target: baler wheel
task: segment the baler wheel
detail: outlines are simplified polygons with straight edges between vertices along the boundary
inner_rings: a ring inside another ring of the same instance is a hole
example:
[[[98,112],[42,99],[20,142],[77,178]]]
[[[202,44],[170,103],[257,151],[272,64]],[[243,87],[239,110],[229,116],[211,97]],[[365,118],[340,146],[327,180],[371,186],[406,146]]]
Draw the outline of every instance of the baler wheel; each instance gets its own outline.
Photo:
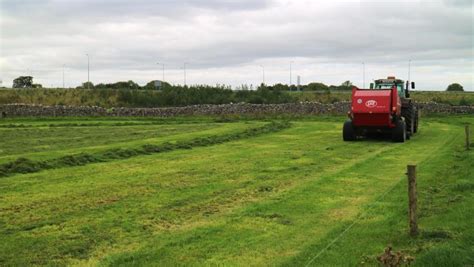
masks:
[[[351,120],[349,120],[345,122],[343,128],[343,140],[346,141],[352,141],[356,140],[356,133],[353,125]]]
[[[402,143],[406,141],[407,139],[407,137],[406,124],[404,120],[401,119],[397,121],[396,126],[392,131],[392,141],[396,142],[400,142]]]

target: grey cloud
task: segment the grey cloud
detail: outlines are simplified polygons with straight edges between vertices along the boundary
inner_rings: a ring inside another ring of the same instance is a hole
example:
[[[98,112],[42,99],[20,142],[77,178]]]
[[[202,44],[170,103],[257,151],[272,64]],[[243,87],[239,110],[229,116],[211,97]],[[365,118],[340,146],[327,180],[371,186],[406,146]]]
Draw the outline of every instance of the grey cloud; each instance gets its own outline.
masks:
[[[163,0],[159,1],[137,0],[134,1],[124,0],[48,0],[44,1],[30,0],[3,0],[1,4],[3,13],[14,15],[47,16],[54,20],[54,16],[69,17],[73,18],[82,17],[88,18],[101,19],[99,16],[104,15],[103,19],[107,19],[114,16],[119,17],[134,15],[145,16],[163,16],[168,17],[189,15],[190,9],[211,10],[217,10],[230,12],[238,10],[246,10],[261,9],[266,7],[270,4],[269,0],[259,0],[255,1],[249,0],[229,0],[225,1],[213,0]]]
[[[473,2],[472,0],[443,0],[443,2],[447,5],[462,7],[464,8],[465,7],[471,6],[472,8]]]
[[[315,1],[301,2],[280,0],[270,1],[220,1],[216,0],[158,1],[77,1],[68,1],[2,1],[1,19],[2,49],[0,65],[3,79],[10,79],[21,70],[34,67],[42,70],[44,80],[50,79],[46,70],[53,70],[64,64],[77,73],[83,71],[85,52],[90,53],[95,72],[108,73],[118,72],[141,73],[152,72],[156,67],[156,61],[166,62],[168,69],[178,71],[183,62],[190,62],[190,68],[204,72],[216,68],[236,68],[255,65],[259,62],[283,62],[291,58],[298,58],[305,62],[315,62],[327,64],[350,64],[365,61],[382,68],[389,66],[404,66],[408,58],[416,59],[419,66],[432,66],[437,72],[441,63],[444,68],[452,66],[472,88],[472,81],[466,73],[472,72],[472,35],[472,11],[466,1],[377,2]],[[216,78],[227,80],[224,76]],[[115,77],[107,76],[111,81]]]

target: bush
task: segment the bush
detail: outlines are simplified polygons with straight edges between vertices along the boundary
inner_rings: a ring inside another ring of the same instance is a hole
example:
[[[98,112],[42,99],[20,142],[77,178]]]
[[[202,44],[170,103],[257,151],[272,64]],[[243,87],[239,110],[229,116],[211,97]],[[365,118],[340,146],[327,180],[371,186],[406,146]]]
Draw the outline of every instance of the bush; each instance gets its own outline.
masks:
[[[469,101],[467,101],[463,96],[462,98],[459,102],[459,105],[462,106],[466,106],[470,105]]]

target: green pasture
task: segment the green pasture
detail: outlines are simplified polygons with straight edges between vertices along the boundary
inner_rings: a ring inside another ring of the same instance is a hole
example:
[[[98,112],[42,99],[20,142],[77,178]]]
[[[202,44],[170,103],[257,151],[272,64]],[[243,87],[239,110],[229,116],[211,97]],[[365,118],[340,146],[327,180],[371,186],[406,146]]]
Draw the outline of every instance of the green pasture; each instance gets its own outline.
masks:
[[[389,138],[379,138],[347,143],[342,142],[341,133],[344,117],[308,117],[290,120],[290,125],[259,134],[249,134],[269,125],[271,120],[217,120],[213,118],[144,119],[136,118],[102,118],[6,119],[0,122],[0,164],[7,164],[21,157],[38,162],[82,153],[99,154],[112,149],[133,149],[143,145],[188,142],[189,147],[113,160],[70,167],[59,166],[30,173],[14,173],[0,178],[0,266],[53,265],[101,266],[169,266],[182,265],[265,266],[269,265],[298,266],[377,266],[377,258],[388,245],[415,259],[413,266],[469,266],[474,264],[474,147],[469,152],[464,149],[464,124],[474,125],[473,116],[423,117],[419,133],[406,143],[392,143]],[[417,164],[420,236],[413,238],[408,236],[406,164]],[[234,138],[199,146],[190,141],[199,138],[226,136],[233,134]]]

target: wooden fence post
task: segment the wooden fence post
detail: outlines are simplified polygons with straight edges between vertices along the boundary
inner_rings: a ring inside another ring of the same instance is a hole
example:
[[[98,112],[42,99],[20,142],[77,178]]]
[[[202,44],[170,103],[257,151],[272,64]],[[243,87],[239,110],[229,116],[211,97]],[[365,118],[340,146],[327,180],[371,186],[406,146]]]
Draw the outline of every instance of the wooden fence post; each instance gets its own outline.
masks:
[[[417,216],[416,217],[417,205],[416,180],[416,165],[407,165],[408,187],[409,209],[409,217],[410,235],[415,237],[418,233]]]
[[[470,148],[470,132],[469,125],[465,125],[465,130],[466,140],[465,138],[466,142],[466,150],[469,150]]]

